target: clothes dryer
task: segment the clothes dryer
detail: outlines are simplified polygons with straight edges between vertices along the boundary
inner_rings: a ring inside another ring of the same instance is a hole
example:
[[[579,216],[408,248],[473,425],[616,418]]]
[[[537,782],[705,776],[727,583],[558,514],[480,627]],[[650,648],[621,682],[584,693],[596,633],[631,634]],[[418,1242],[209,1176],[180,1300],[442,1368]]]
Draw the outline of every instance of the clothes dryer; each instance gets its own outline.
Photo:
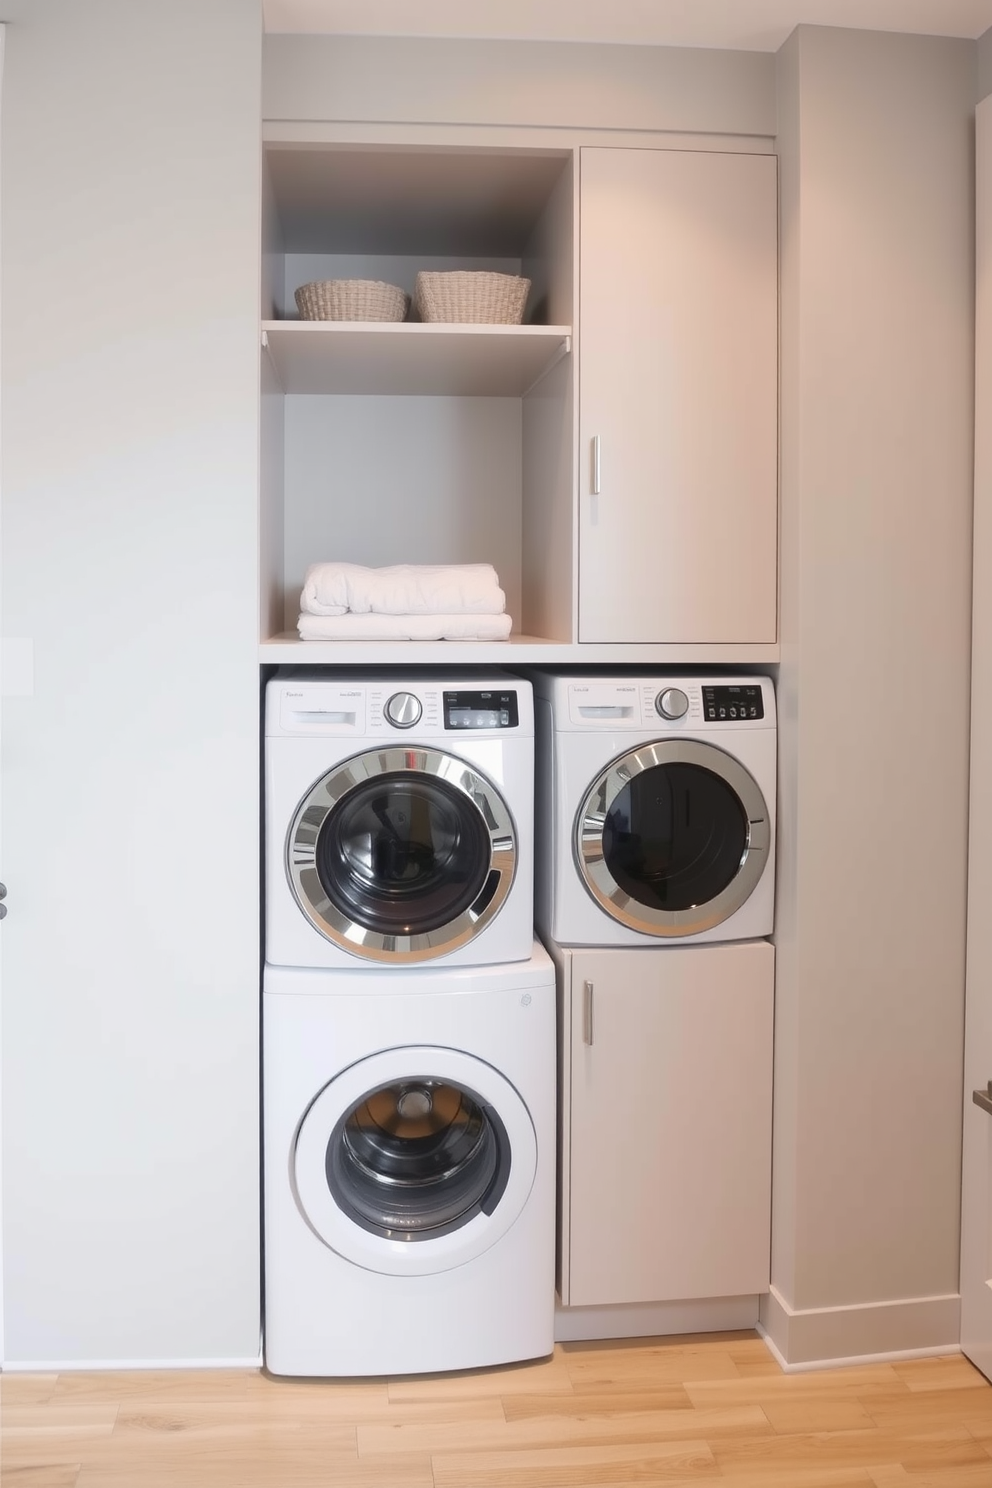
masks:
[[[537,743],[537,827],[536,922],[545,935],[562,946],[628,946],[744,940],[768,936],[773,930],[775,877],[776,721],[774,689],[768,677],[647,675],[599,677],[533,673]]]
[[[543,1356],[553,1350],[556,1162],[555,983],[551,959],[535,942],[528,960],[504,967],[355,971],[265,968],[263,987],[265,1361],[272,1373],[287,1375],[369,1375],[461,1369]]]
[[[494,672],[423,676],[410,671],[366,673],[279,673],[267,684],[265,714],[265,961],[278,965],[320,968],[366,965],[412,966],[433,960],[452,965],[502,964],[530,958],[533,940],[533,812],[534,752],[532,695],[528,682]]]

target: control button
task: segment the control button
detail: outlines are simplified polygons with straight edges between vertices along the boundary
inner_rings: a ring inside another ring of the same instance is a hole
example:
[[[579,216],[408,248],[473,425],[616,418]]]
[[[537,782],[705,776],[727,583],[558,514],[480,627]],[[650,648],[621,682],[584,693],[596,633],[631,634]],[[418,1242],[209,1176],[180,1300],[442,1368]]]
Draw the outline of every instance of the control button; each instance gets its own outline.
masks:
[[[422,705],[416,696],[407,692],[399,692],[390,697],[385,706],[385,715],[390,724],[397,728],[406,729],[414,726],[420,719],[422,715]]]
[[[661,692],[656,699],[655,704],[656,711],[664,718],[671,720],[677,719],[685,715],[689,706],[689,699],[685,692],[676,688],[669,688]]]

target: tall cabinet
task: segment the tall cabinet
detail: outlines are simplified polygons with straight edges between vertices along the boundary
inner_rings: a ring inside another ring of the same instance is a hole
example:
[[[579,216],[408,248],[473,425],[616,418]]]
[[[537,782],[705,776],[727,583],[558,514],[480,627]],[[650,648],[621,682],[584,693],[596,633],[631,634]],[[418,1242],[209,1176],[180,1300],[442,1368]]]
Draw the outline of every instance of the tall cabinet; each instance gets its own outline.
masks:
[[[777,162],[768,154],[575,143],[557,147],[447,142],[430,147],[306,138],[289,126],[271,126],[265,148],[266,237],[262,317],[263,445],[262,662],[397,664],[397,644],[297,642],[298,595],[308,563],[491,562],[499,572],[515,627],[510,643],[403,645],[410,663],[500,665],[763,665],[777,660]],[[562,1011],[562,1301],[583,1307],[758,1293],[768,1285],[772,948],[755,947],[753,986],[720,985],[720,949],[567,953]],[[486,268],[526,275],[533,283],[523,326],[301,323],[293,291],[310,278],[381,278],[412,293],[418,269]],[[595,1050],[584,1045],[574,1005],[586,980],[599,985],[602,1020]],[[686,970],[703,954],[714,968],[708,995],[697,998]]]

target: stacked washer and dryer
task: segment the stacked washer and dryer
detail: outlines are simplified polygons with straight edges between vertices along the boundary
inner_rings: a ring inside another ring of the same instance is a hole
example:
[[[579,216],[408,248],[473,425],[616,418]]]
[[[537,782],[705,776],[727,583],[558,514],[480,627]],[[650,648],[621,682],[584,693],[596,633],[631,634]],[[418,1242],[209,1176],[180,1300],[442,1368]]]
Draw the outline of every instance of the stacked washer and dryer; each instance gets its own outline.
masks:
[[[553,1348],[555,1192],[555,972],[533,931],[534,725],[530,683],[497,673],[421,676],[404,673],[279,672],[267,685],[265,703],[265,948],[263,1030],[265,1358],[271,1372],[289,1375],[361,1375],[459,1369],[542,1356]]]
[[[775,894],[776,718],[773,685],[766,677],[533,674],[537,737],[536,924],[559,969],[561,1126],[558,1289],[568,1308],[742,1297],[752,1300],[767,1289],[770,1263],[771,1089],[774,953],[771,943]]]

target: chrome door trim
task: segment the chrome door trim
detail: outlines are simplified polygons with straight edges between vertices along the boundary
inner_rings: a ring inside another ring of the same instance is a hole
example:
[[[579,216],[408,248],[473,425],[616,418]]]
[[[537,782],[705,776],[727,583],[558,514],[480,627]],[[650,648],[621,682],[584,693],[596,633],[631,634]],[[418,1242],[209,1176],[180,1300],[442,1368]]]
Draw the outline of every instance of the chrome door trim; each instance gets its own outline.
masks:
[[[515,875],[518,855],[515,828],[509,808],[495,786],[464,760],[438,749],[390,747],[366,751],[332,767],[311,786],[297,808],[287,835],[285,856],[287,876],[293,894],[302,912],[321,935],[354,956],[382,963],[415,963],[446,955],[472,940],[493,920],[506,899]],[[343,913],[326,895],[316,868],[316,842],[326,818],[354,788],[381,775],[399,773],[437,777],[462,794],[481,818],[491,851],[483,887],[473,904],[447,924],[430,932],[391,936],[370,929]]]
[[[771,838],[769,814],[763,794],[753,777],[736,759],[714,745],[681,738],[644,744],[612,761],[598,776],[584,798],[574,825],[573,852],[582,883],[602,909],[615,920],[642,933],[658,937],[687,936],[703,932],[723,922],[745,902],[757,884],[766,865]],[[648,769],[675,763],[691,764],[717,775],[739,796],[747,821],[747,839],[737,874],[721,893],[700,906],[675,911],[653,910],[635,900],[617,884],[603,856],[603,833],[607,816],[618,795],[631,780]]]

